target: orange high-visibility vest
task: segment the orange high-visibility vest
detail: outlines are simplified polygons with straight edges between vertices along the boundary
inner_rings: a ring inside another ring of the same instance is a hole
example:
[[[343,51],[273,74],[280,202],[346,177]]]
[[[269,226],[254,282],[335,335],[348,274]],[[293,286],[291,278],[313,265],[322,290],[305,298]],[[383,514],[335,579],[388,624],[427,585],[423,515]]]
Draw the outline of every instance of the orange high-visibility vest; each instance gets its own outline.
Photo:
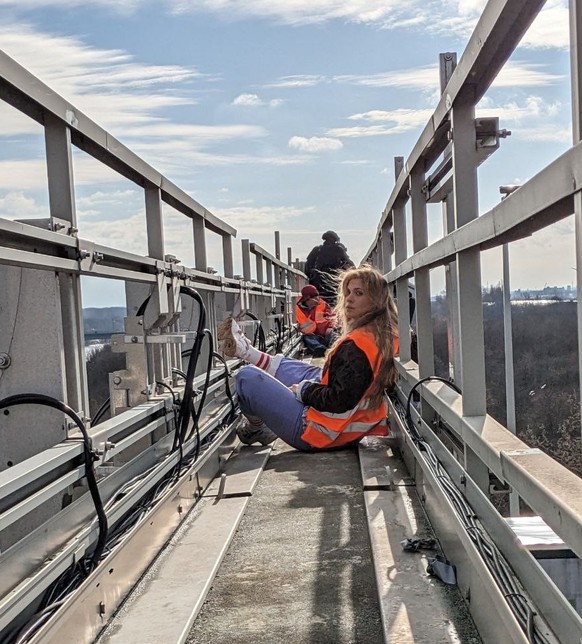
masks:
[[[377,435],[384,436],[388,435],[387,404],[384,399],[377,407],[370,408],[370,401],[365,394],[354,408],[342,413],[335,413],[319,411],[309,406],[306,415],[306,426],[301,438],[314,447],[321,448],[335,447],[360,440],[364,435]],[[371,333],[357,329],[349,333],[335,349],[334,353],[341,344],[347,340],[352,340],[366,355],[376,378],[380,364],[376,364],[378,353],[378,349]],[[328,385],[328,369],[321,378],[321,384]]]
[[[303,334],[311,334],[315,333],[318,324],[325,322],[327,318],[325,317],[326,303],[324,300],[320,300],[318,304],[316,305],[313,319],[302,310],[297,303],[296,308],[296,317],[300,332]]]

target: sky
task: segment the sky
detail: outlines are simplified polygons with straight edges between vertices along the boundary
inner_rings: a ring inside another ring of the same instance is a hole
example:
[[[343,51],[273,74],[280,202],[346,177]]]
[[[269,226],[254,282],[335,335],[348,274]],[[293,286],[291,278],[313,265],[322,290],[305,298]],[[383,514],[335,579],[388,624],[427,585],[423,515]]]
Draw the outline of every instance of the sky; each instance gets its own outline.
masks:
[[[445,51],[457,52],[459,59],[485,3],[481,0],[93,0],[0,0],[0,48],[224,221],[236,228],[235,272],[241,273],[240,239],[249,238],[274,254],[274,230],[281,231],[282,254],[304,259],[326,229],[336,230],[356,264],[374,241],[379,219],[394,184],[394,156],[407,158],[439,99],[438,55]],[[477,110],[477,116],[500,116],[500,125],[513,133],[479,170],[480,212],[486,212],[500,200],[499,185],[522,184],[571,145],[567,0],[550,0]],[[142,255],[146,250],[143,192],[79,151],[74,156],[79,236]],[[47,191],[42,128],[7,105],[0,105],[0,218],[47,217]],[[574,280],[573,219],[568,219],[511,247],[511,289],[571,284]],[[190,222],[170,208],[164,208],[166,249],[187,265],[194,265]],[[84,306],[123,305],[123,291],[118,283],[84,280]],[[482,270],[484,286],[501,280],[501,253],[495,250],[483,255]],[[429,207],[429,233],[432,241],[443,234],[440,206]],[[209,234],[209,263],[221,272],[220,239]],[[432,291],[444,288],[443,269],[433,270]]]

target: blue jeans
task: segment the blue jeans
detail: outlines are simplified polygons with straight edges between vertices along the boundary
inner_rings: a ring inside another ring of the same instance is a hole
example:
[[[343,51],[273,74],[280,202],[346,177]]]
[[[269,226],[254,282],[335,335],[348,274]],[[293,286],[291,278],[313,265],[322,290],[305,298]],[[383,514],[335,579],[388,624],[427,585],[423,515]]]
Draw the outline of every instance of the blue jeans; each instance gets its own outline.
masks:
[[[321,381],[321,369],[298,360],[283,357],[274,377],[259,368],[250,365],[241,368],[236,375],[235,382],[241,411],[246,415],[256,416],[262,419],[267,426],[285,442],[296,449],[303,451],[317,451],[317,449],[302,440],[301,436],[305,428],[304,413],[307,407],[297,399],[288,387],[307,379]]]
[[[314,334],[303,334],[302,339],[304,344],[309,351],[312,352],[323,349],[324,351],[329,345],[324,337]]]

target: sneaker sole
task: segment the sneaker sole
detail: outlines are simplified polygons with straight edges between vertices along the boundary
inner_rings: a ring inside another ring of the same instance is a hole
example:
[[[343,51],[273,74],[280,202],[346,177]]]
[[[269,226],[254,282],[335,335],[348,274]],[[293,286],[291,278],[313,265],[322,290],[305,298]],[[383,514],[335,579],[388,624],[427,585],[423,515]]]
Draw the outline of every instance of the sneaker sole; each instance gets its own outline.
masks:
[[[232,334],[232,317],[228,316],[218,327],[217,336],[222,352],[228,357],[234,357],[236,349],[236,342]]]

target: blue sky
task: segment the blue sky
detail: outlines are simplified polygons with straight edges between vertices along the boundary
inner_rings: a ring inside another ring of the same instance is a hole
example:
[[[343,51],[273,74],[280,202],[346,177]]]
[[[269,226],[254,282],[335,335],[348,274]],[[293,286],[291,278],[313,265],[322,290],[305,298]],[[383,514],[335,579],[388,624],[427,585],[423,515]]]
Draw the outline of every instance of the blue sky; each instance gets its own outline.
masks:
[[[438,54],[447,50],[461,54],[485,1],[477,0],[195,0],[152,2],[148,0],[0,0],[0,47],[239,232],[235,247],[235,269],[240,272],[240,238],[248,238],[274,252],[273,230],[280,230],[284,257],[288,246],[302,259],[327,228],[336,230],[357,263],[374,239],[378,220],[393,186],[393,157],[408,155],[438,100]],[[567,1],[549,0],[496,84],[483,100],[477,115],[496,115],[512,135],[480,170],[480,208],[485,212],[499,200],[499,185],[524,182],[571,144]],[[146,252],[142,192],[82,154],[74,155],[80,235],[133,252]],[[9,218],[46,217],[47,202],[42,129],[7,106],[0,106],[0,216]],[[571,218],[532,238],[512,245],[512,288],[533,288],[573,282],[575,261]],[[191,229],[183,218],[167,208],[165,226],[167,251],[192,264]],[[85,305],[122,304],[121,289],[85,287]],[[497,283],[501,278],[500,253],[491,250],[483,259],[483,283]],[[430,207],[430,231],[434,238],[442,234],[440,208]],[[210,236],[210,262],[220,270],[219,240]],[[433,290],[442,289],[442,271],[435,271]]]

